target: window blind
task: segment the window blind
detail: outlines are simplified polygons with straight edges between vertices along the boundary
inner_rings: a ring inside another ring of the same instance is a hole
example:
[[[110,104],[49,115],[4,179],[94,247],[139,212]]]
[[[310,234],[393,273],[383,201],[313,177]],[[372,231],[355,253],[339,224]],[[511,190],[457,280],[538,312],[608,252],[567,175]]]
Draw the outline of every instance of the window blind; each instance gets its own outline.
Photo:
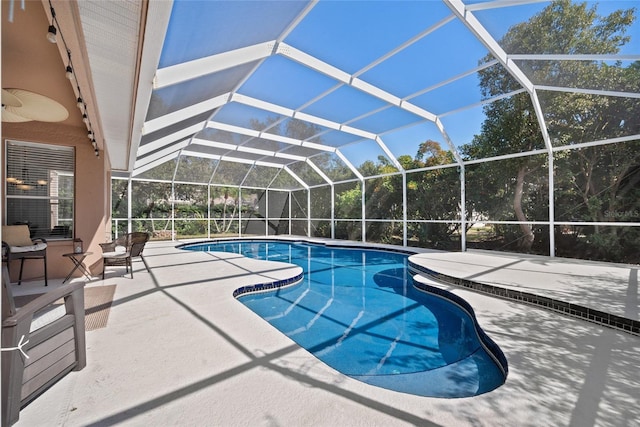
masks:
[[[68,147],[20,141],[6,141],[6,211],[7,224],[28,224],[32,237],[65,238],[73,238],[74,202],[74,188],[75,152],[73,147]]]

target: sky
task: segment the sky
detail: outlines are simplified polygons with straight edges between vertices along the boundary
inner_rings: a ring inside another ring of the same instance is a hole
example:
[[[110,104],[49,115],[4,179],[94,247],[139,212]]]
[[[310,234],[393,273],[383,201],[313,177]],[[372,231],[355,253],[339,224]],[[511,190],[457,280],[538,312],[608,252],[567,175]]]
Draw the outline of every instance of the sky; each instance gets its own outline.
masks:
[[[456,19],[441,25],[451,12],[443,3],[436,1],[322,1],[283,39],[286,43],[401,98],[409,97],[410,102],[425,110],[442,116],[442,121],[449,136],[457,146],[470,142],[474,134],[479,133],[483,117],[477,77],[472,75],[441,87],[433,87],[474,68],[487,53],[487,49]],[[375,116],[361,117],[365,113],[378,110],[386,104],[381,100],[348,86],[336,88],[337,82],[325,75],[283,56],[275,55],[266,59],[260,68],[244,82],[237,92],[292,109],[298,109],[320,95],[332,92],[301,110],[306,113],[341,123],[345,122],[381,136],[394,155],[415,155],[419,143],[429,139],[445,143],[435,125],[417,117],[413,119],[393,108],[377,112]],[[179,0],[174,3],[174,10],[160,63],[160,67],[276,39],[305,6],[306,2],[276,1],[253,2],[229,1],[196,2]],[[476,16],[496,39],[501,38],[512,25],[523,21],[544,8],[548,2],[477,11]],[[246,114],[250,107],[229,104],[217,117],[241,125],[249,126]],[[430,27],[430,34],[371,69],[364,68]],[[600,1],[599,13],[608,13],[616,9],[638,6],[639,2],[630,0],[616,1]],[[640,55],[640,25],[637,19],[632,32],[635,37],[621,53]],[[358,165],[372,154],[369,150],[351,147],[345,150],[354,164]],[[196,92],[186,103],[203,101]],[[435,88],[423,95],[419,92],[428,88]],[[384,132],[391,128],[401,128],[394,132]],[[231,77],[227,87],[234,87]]]

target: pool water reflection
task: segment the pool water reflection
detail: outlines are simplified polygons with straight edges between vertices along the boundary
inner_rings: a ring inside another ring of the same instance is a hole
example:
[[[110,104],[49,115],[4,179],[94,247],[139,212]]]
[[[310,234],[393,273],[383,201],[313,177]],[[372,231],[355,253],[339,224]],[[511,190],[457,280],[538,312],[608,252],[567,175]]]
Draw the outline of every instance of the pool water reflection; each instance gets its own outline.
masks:
[[[505,382],[505,373],[481,343],[473,317],[459,306],[444,298],[417,290],[407,266],[408,254],[374,250],[329,247],[304,243],[261,241],[227,241],[211,244],[190,245],[184,249],[238,253],[248,257],[296,264],[304,269],[304,280],[299,284],[269,292],[244,294],[237,299],[326,364],[346,375],[370,384],[398,391],[424,396],[447,397],[466,397],[489,392]]]

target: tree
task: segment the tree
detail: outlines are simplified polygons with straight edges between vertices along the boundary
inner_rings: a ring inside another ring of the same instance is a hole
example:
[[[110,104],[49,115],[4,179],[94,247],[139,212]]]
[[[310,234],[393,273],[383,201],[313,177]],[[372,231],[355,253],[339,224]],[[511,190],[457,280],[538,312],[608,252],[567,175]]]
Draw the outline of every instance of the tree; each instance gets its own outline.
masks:
[[[346,183],[336,185],[335,194],[335,218],[344,220],[347,219],[358,220],[362,218],[361,210],[362,204],[362,189],[359,181],[355,183]],[[348,240],[360,240],[361,236],[361,230],[360,223],[355,221],[344,221],[336,225],[336,234],[340,233],[343,228]]]
[[[504,205],[502,200],[508,196],[512,201],[512,211],[518,221],[522,236],[518,239],[521,250],[530,251],[534,241],[533,227],[526,223],[528,216],[523,205],[531,192],[540,193],[547,189],[543,181],[532,182],[529,178],[533,173],[545,167],[543,159],[537,156],[511,159],[500,161],[497,168],[494,163],[487,163],[468,169],[467,176],[468,182],[472,183],[468,188],[468,201],[473,210],[482,212],[490,218],[499,218],[505,213],[500,211]],[[526,94],[518,94],[511,97],[499,100],[485,107],[486,116],[480,135],[476,135],[470,145],[461,147],[461,152],[468,158],[487,158],[509,153],[530,151],[545,146],[530,99]],[[488,88],[496,77],[491,73],[483,75],[481,81],[485,79],[490,81],[482,86]],[[482,192],[472,191],[479,183],[483,183]],[[485,90],[484,96],[494,96],[491,92]],[[535,215],[544,215],[538,211]]]
[[[407,216],[409,220],[452,220],[451,224],[443,223],[416,223],[408,227],[409,239],[415,239],[423,246],[442,249],[453,249],[455,245],[452,237],[460,231],[453,223],[458,217],[460,209],[460,178],[458,168],[454,167],[431,169],[418,172],[411,172],[412,169],[419,169],[454,164],[455,160],[451,151],[442,149],[441,143],[431,140],[427,140],[420,144],[414,158],[407,156],[400,156],[399,161],[404,168],[409,171],[407,175]]]
[[[386,156],[379,155],[376,162],[367,161],[358,168],[364,176],[371,176],[396,173],[393,175],[365,179],[365,213],[367,219],[389,220],[384,222],[368,222],[366,228],[366,237],[368,241],[374,241],[391,244],[402,242],[402,229],[396,221],[402,219],[403,209],[402,175],[397,174],[398,170]]]
[[[505,52],[523,54],[546,53],[615,54],[629,39],[625,30],[635,20],[634,9],[616,11],[606,16],[598,16],[596,8],[561,0],[552,3],[528,21],[510,28],[500,43]],[[540,91],[540,99],[544,112],[544,118],[554,145],[563,145],[594,141],[630,133],[628,127],[638,127],[637,103],[625,97],[606,97],[581,93],[570,94]],[[499,167],[491,167],[489,162],[473,169],[467,175],[472,184],[483,183],[482,191],[468,191],[468,198],[472,207],[492,218],[501,214],[495,210],[500,205],[499,198],[507,196],[512,198],[512,213],[518,221],[524,222],[533,215],[533,219],[544,218],[544,212],[533,205],[534,201],[541,202],[546,189],[542,179],[546,165],[541,156],[530,157],[500,161]],[[485,108],[486,117],[480,134],[461,150],[467,158],[473,159],[527,151],[544,147],[542,137],[529,95],[519,94],[490,103]],[[626,90],[638,91],[637,66],[624,69],[619,65],[611,66],[593,61],[546,61],[528,61],[521,66],[531,81],[550,86],[597,88],[610,89],[613,81]],[[578,172],[582,177],[572,190],[574,196],[581,194],[583,204],[595,212],[599,210],[604,200],[618,200],[612,193],[616,185],[603,185],[609,194],[605,195],[596,188],[592,172],[595,168],[604,166],[601,158],[605,151],[617,158],[611,164],[626,163],[614,175],[617,183],[638,160],[635,156],[628,157],[628,150],[617,145],[613,149],[596,146],[557,157],[570,159],[568,167],[554,170],[556,174],[564,175]],[[516,90],[519,86],[503,67],[490,67],[480,72],[480,84],[483,96],[489,98]],[[519,240],[521,250],[530,250],[534,239],[533,230],[524,224],[520,224],[522,234]],[[592,215],[592,220],[597,221],[597,215]],[[484,61],[493,59],[489,55]]]

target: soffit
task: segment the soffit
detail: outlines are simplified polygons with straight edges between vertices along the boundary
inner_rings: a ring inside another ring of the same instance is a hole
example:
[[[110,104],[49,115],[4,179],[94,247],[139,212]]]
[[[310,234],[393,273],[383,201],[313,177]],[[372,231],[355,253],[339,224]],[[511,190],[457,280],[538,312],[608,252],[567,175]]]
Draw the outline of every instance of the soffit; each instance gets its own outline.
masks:
[[[113,170],[129,170],[131,151],[135,152],[137,145],[131,138],[135,92],[137,87],[138,53],[141,34],[140,28],[145,2],[140,0],[102,1],[83,0],[77,3],[87,53],[92,75],[93,91],[95,95],[105,141]]]

